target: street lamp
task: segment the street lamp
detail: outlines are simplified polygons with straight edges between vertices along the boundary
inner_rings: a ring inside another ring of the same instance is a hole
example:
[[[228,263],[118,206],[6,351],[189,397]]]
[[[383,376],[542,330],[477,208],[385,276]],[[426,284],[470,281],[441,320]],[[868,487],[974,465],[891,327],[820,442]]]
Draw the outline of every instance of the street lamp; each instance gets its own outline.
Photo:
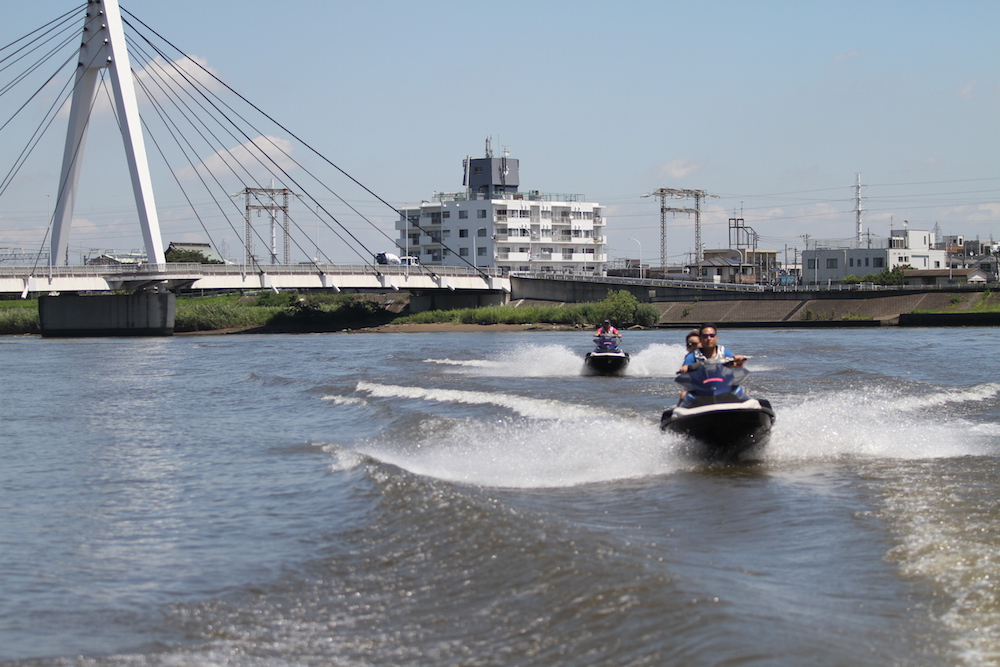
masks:
[[[643,277],[642,260],[642,254],[641,243],[637,239],[630,237],[630,241],[631,240],[637,243],[639,250],[639,275],[641,281]]]

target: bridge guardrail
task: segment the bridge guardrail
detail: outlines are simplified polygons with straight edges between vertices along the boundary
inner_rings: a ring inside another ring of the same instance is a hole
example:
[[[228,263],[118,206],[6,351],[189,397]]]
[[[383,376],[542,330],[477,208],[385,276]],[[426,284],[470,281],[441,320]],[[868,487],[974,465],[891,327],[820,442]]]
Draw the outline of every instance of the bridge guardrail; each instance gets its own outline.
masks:
[[[50,276],[55,277],[125,276],[178,275],[253,275],[270,272],[288,275],[304,275],[321,273],[333,275],[382,273],[387,275],[432,274],[442,276],[475,276],[484,273],[492,277],[501,277],[501,271],[482,268],[478,270],[467,267],[435,267],[426,266],[309,264],[293,265],[249,265],[182,263],[169,263],[165,264],[117,265],[41,266],[0,266],[0,276],[21,278]]]

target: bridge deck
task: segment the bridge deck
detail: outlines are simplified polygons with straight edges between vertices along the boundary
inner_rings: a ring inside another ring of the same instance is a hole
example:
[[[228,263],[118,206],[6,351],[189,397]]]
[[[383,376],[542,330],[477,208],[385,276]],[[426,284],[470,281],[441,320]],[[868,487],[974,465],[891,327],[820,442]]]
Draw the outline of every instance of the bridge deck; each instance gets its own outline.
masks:
[[[386,266],[346,265],[284,265],[250,266],[172,263],[159,265],[73,266],[50,267],[0,267],[0,292],[26,295],[32,293],[134,290],[157,284],[173,289],[178,288],[215,290],[226,289],[296,289],[425,290],[467,290],[510,291],[510,280],[494,271],[480,271],[459,267]]]

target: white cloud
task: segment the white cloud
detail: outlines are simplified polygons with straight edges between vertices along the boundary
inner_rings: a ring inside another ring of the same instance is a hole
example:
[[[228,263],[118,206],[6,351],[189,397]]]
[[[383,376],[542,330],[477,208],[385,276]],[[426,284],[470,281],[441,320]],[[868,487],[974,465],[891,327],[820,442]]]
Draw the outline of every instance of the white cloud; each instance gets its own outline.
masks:
[[[278,169],[274,165],[286,170],[293,168],[295,164],[291,157],[293,147],[290,141],[272,136],[262,135],[254,139],[232,148],[218,151],[196,165],[188,165],[175,171],[177,178],[183,180],[193,180],[199,172],[203,175],[214,174],[218,176],[225,176],[233,172],[242,177],[247,172],[256,177],[265,177],[273,174]]]
[[[845,52],[839,54],[834,57],[834,61],[837,62],[857,58],[862,56],[861,51],[857,49],[853,49],[853,50]]]
[[[680,158],[658,165],[655,170],[655,175],[657,179],[681,179],[701,169],[703,164],[694,162],[686,158]]]
[[[976,78],[963,85],[958,94],[958,97],[962,99],[969,99],[973,98],[980,81],[980,79]]]

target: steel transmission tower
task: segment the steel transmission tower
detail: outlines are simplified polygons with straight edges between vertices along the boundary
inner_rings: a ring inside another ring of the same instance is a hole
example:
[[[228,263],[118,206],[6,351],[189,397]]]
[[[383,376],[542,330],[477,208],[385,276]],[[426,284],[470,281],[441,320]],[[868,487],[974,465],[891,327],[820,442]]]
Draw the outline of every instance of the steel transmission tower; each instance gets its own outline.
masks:
[[[661,266],[665,276],[667,272],[667,236],[666,213],[680,213],[695,214],[695,259],[697,267],[697,274],[700,280],[702,270],[703,254],[700,219],[701,205],[702,200],[708,197],[717,197],[717,195],[710,195],[703,190],[660,188],[642,197],[657,196],[660,200],[660,228],[661,242],[660,246],[661,258]],[[695,207],[666,207],[666,201],[667,197],[679,199],[693,198],[695,202]]]
[[[860,173],[856,173],[856,183],[854,187],[855,191],[855,206],[856,228],[856,239],[859,248],[860,246],[863,233],[862,230],[862,210],[861,203],[862,199],[861,194],[861,190],[862,186]]]
[[[253,244],[253,233],[251,219],[251,211],[268,211],[270,219],[271,243],[270,252],[272,265],[277,264],[277,247],[276,234],[277,220],[276,213],[281,210],[283,217],[282,223],[283,233],[283,264],[290,265],[290,242],[288,209],[289,211],[289,196],[293,193],[287,188],[252,188],[248,187],[240,192],[245,198],[245,235],[246,265],[254,265]],[[282,195],[282,205],[277,203],[277,195]],[[252,199],[257,202],[266,201],[267,203],[251,204]]]

